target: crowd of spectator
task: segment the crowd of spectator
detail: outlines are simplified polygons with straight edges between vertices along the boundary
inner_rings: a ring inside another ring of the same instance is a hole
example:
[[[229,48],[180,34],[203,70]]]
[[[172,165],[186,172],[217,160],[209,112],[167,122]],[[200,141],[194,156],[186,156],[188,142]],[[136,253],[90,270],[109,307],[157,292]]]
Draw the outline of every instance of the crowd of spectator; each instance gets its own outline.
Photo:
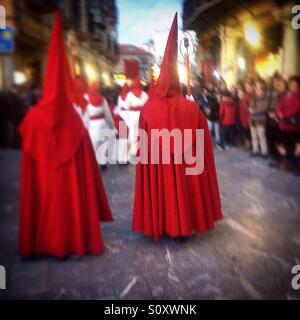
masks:
[[[287,81],[278,74],[266,81],[260,78],[249,78],[232,88],[228,89],[226,82],[222,80],[203,83],[192,92],[195,99],[208,121],[208,125],[217,148],[224,150],[231,148],[243,146],[248,151],[252,157],[259,157],[269,160],[269,166],[291,171],[299,174],[300,168],[300,76],[292,76]],[[0,148],[19,147],[20,143],[18,132],[19,125],[27,111],[39,101],[41,89],[34,86],[28,89],[12,86],[10,90],[0,92],[0,108],[1,118]],[[102,93],[110,103],[115,104],[120,91],[120,87],[103,88]]]
[[[261,157],[269,160],[270,166],[291,171],[299,175],[300,170],[300,80],[300,76],[292,76],[287,81],[277,73],[276,75],[267,81],[260,78],[252,79],[248,79],[229,90],[226,85],[225,81],[203,83],[198,99],[199,107],[203,111],[207,118],[209,127],[212,135],[218,148],[224,150],[242,145],[249,151],[252,157]]]

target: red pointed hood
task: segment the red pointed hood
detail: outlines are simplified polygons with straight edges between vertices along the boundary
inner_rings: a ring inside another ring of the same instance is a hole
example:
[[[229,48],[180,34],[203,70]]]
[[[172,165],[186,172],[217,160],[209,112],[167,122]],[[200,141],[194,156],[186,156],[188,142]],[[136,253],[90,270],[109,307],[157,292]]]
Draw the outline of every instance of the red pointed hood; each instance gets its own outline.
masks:
[[[88,92],[90,103],[94,106],[101,106],[103,102],[103,97],[100,91],[100,86],[98,82],[99,81],[93,81],[89,87]]]
[[[85,82],[82,79],[78,78],[77,78],[74,83],[74,100],[76,105],[80,107],[83,111],[85,111],[87,106],[87,101],[84,96],[87,92],[87,86]]]
[[[142,92],[142,87],[139,79],[138,78],[134,78],[132,81],[131,87],[130,90],[136,97],[140,97]]]
[[[73,86],[66,49],[64,43],[63,34],[62,15],[60,11],[57,11],[48,51],[48,58],[42,97],[38,104],[28,113],[20,127],[20,131],[23,139],[22,150],[27,153],[37,161],[43,161],[51,166],[60,166],[66,162],[74,155],[87,131],[73,106],[74,101]]]
[[[62,15],[60,11],[57,11],[48,51],[48,59],[45,74],[43,90],[41,99],[37,107],[42,109],[45,115],[47,114],[48,122],[50,126],[55,126],[58,122],[62,121],[67,114],[72,111],[73,91],[71,74],[64,42],[63,32]]]
[[[178,44],[178,32],[177,13],[176,13],[171,27],[166,47],[159,77],[157,83],[155,87],[155,95],[162,97],[171,97],[181,93],[181,89],[178,75],[177,66]]]
[[[176,14],[173,21],[166,47],[163,61],[159,78],[156,85],[151,90],[150,97],[141,112],[140,123],[148,128],[149,133],[151,129],[167,129],[171,131],[174,129],[179,129],[182,133],[186,129],[192,129],[194,133],[198,125],[199,115],[199,110],[197,104],[189,101],[182,96],[177,67],[177,59],[178,47],[177,43],[178,37],[177,14]],[[189,148],[189,144],[185,144],[184,149]],[[194,143],[195,135],[190,143]],[[172,152],[176,152],[175,151],[172,146]]]
[[[121,91],[121,95],[120,95],[122,100],[125,101],[126,98],[128,93],[130,90],[130,89],[127,83],[125,83],[122,88]]]

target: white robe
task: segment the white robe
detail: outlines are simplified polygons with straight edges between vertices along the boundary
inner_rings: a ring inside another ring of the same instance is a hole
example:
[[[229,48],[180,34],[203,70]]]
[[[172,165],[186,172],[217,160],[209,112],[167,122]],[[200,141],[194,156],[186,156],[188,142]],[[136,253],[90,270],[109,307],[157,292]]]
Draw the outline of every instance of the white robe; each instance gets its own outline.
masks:
[[[87,109],[83,112],[82,108],[76,104],[74,104],[74,107],[76,111],[82,120],[84,124],[87,129],[89,128],[89,117]]]
[[[120,111],[120,116],[124,119],[126,123],[129,128],[129,135],[130,151],[129,153],[131,156],[135,156],[137,151],[137,147],[138,127],[139,121],[140,111],[133,111],[129,109],[132,107],[141,107],[146,103],[148,99],[148,95],[143,90],[140,96],[141,97],[137,97],[131,92],[128,93],[125,101],[123,104],[123,109],[127,109]]]
[[[100,165],[105,165],[111,162],[112,158],[112,154],[115,148],[115,131],[114,124],[110,109],[108,105],[107,101],[104,97],[102,105],[96,106],[92,105],[88,99],[89,102],[87,107],[87,111],[89,118],[89,132],[90,136],[96,155],[97,160]],[[104,118],[96,119],[91,119],[98,116],[102,116]],[[108,135],[109,131],[104,129],[110,129],[111,133]],[[104,141],[107,136],[108,140]]]
[[[127,136],[125,137],[124,138],[121,134],[121,137],[119,136],[116,141],[116,151],[114,155],[114,159],[116,163],[123,164],[127,164],[129,161],[130,154],[129,153],[129,142]],[[127,131],[127,125],[125,119],[121,116],[121,112],[124,105],[123,103],[122,105],[123,100],[119,97],[117,106],[114,110],[114,114],[119,115],[124,121],[124,130],[126,126],[126,133]],[[120,122],[119,124],[119,128],[116,129],[120,132],[121,128],[120,127]]]

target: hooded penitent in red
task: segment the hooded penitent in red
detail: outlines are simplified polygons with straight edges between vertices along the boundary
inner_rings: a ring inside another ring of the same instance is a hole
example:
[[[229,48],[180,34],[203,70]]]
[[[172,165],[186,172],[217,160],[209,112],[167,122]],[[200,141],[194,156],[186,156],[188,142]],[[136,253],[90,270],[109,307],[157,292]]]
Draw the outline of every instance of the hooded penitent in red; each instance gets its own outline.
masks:
[[[112,217],[88,133],[73,107],[72,82],[66,52],[63,41],[62,20],[61,13],[57,12],[49,48],[43,93],[41,100],[31,111],[25,119],[20,128],[23,141],[22,148],[21,174],[20,217],[20,251],[22,256],[49,254],[59,257],[63,257],[69,254],[96,254],[103,251],[103,244],[100,229],[99,220],[110,221]]]
[[[85,97],[84,97],[87,92],[87,86],[85,82],[82,79],[78,78],[76,78],[74,84],[74,101],[76,105],[77,106],[82,109],[83,114],[86,110],[88,102]]]
[[[100,92],[100,86],[98,82],[97,81],[93,81],[89,87],[88,90],[88,94],[90,102],[93,106],[101,106],[103,102],[103,97],[101,93]]]
[[[125,83],[122,88],[121,91],[121,92],[120,96],[123,101],[125,101],[128,93],[130,90],[130,88],[127,83]]]
[[[138,78],[134,78],[131,85],[130,90],[135,96],[139,98],[141,96],[142,92],[142,87],[139,79]]]
[[[160,75],[157,83],[150,98],[141,111],[140,128],[146,131],[148,135],[148,148],[149,154],[148,158],[150,162],[151,154],[150,146],[151,140],[151,129],[166,129],[170,131],[177,128],[183,133],[183,129],[192,129],[193,137],[190,146],[184,145],[183,149],[191,147],[195,150],[195,135],[196,129],[204,129],[204,171],[198,175],[186,175],[186,168],[190,166],[184,162],[180,164],[174,164],[175,149],[171,146],[169,151],[163,148],[160,142],[159,147],[159,152],[170,152],[171,164],[144,164],[138,163],[136,169],[136,183],[133,222],[133,231],[142,232],[157,239],[164,233],[172,237],[192,236],[193,231],[203,232],[214,227],[215,221],[222,218],[221,206],[210,135],[204,115],[198,111],[197,104],[186,100],[181,93],[177,70],[177,36],[178,31],[176,14],[172,26],[166,48]],[[140,151],[144,148],[142,138]]]

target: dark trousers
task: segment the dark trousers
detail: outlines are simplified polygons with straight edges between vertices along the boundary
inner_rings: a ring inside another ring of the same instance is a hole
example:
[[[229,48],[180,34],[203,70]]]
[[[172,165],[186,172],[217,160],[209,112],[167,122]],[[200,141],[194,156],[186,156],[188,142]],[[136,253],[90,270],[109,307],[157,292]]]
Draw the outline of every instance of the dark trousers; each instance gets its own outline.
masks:
[[[272,157],[277,158],[278,158],[278,155],[277,146],[279,138],[278,139],[279,133],[279,128],[277,123],[269,121],[267,124],[266,134],[267,138],[268,147],[269,153]]]
[[[222,145],[224,146],[226,144],[231,146],[235,146],[235,126],[233,125],[222,125]]]
[[[297,143],[300,143],[300,132],[294,131],[280,131],[280,133],[279,144],[283,144],[285,148],[287,151],[287,158],[293,159],[294,157],[295,159],[295,148]]]

